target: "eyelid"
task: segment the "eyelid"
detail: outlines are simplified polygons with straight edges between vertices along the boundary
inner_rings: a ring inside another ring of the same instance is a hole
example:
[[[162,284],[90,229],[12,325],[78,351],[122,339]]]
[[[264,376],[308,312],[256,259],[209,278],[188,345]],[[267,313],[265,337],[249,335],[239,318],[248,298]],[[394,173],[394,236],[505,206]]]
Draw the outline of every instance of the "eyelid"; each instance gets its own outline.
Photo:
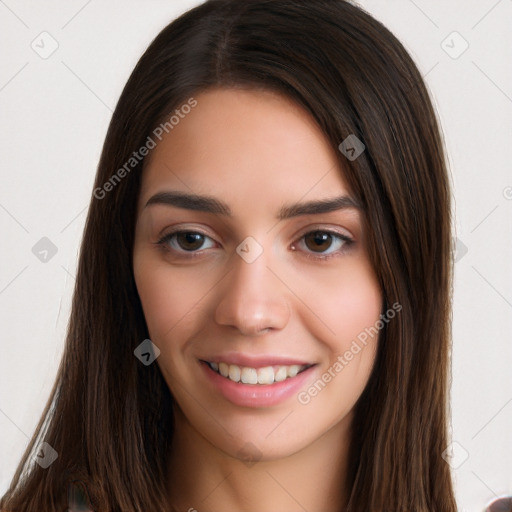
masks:
[[[355,242],[354,238],[350,235],[341,232],[337,229],[333,228],[327,228],[320,226],[315,227],[309,226],[305,231],[301,231],[302,234],[299,237],[292,245],[293,248],[298,243],[303,243],[304,237],[308,234],[316,232],[327,233],[343,241],[343,245],[338,249],[330,253],[317,253],[313,251],[302,250],[303,256],[314,261],[324,261],[334,257],[344,256],[342,255],[350,249]]]
[[[217,244],[217,242],[209,235],[200,229],[196,228],[179,227],[166,233],[159,237],[155,244],[165,250],[171,252],[175,252],[181,255],[186,255],[190,257],[197,255],[201,255],[201,253],[204,249],[193,251],[177,250],[168,246],[166,242],[176,235],[182,233],[190,233],[199,234],[205,237],[210,239]]]
[[[340,239],[344,242],[342,248],[330,253],[318,253],[307,251],[303,251],[306,257],[317,260],[323,260],[340,255],[352,245],[355,241],[351,235],[341,232],[338,228],[326,227],[322,224],[314,224],[303,228],[298,234],[294,236],[294,242],[292,242],[292,247],[303,240],[306,235],[317,232],[327,233]],[[192,233],[199,234],[216,242],[212,237],[199,228],[190,228],[181,226],[162,235],[155,244],[165,251],[177,253],[177,254],[186,258],[191,258],[201,256],[204,251],[211,248],[201,249],[195,251],[191,251],[179,250],[169,247],[166,242],[179,233]]]
[[[340,228],[339,226],[335,227],[320,223],[315,224],[311,224],[300,230],[296,236],[303,236],[311,232],[318,231],[337,234],[337,235],[351,239],[353,241],[355,241],[350,231],[345,228]]]

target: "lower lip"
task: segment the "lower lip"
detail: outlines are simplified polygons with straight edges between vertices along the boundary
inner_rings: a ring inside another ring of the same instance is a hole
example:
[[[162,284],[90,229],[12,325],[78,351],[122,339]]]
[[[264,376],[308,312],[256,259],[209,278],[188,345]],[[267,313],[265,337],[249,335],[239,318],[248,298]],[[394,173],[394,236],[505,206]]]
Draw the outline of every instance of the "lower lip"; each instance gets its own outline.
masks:
[[[276,382],[270,385],[250,384],[237,383],[229,379],[222,376],[211,368],[206,362],[199,361],[207,377],[226,399],[232,403],[239,406],[257,408],[272,406],[281,403],[293,395],[298,393],[300,389],[310,377],[316,365],[312,366],[293,377],[280,382]]]

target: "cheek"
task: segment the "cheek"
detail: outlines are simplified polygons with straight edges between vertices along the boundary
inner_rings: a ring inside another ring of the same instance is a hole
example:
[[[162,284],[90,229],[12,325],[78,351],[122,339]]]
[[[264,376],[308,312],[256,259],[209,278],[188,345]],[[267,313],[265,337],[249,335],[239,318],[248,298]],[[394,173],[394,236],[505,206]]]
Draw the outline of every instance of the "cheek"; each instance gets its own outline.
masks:
[[[336,298],[326,308],[329,315],[329,320],[333,325],[333,329],[337,334],[336,338],[341,345],[340,349],[346,347],[347,343],[356,338],[377,322],[381,314],[382,302],[381,291],[375,279],[366,272],[352,274],[353,275],[337,288],[338,292],[332,292]]]
[[[163,348],[163,341],[170,336],[176,337],[177,332],[182,332],[193,324],[197,326],[198,316],[203,315],[204,299],[209,289],[208,282],[196,274],[192,282],[186,270],[172,269],[168,264],[140,256],[140,258],[134,258],[134,274],[138,292],[151,339],[159,346]]]
[[[305,298],[305,305],[303,309],[305,316],[308,309],[315,314],[306,316],[311,319],[308,323],[311,331],[318,339],[322,340],[338,353],[343,352],[350,346],[352,340],[376,323],[380,317],[382,305],[382,293],[375,274],[367,261],[354,258],[345,262],[338,267],[315,273],[306,279],[295,281],[305,283],[300,295]]]
[[[315,285],[306,287],[307,304],[316,314],[312,315],[304,309],[303,320],[311,334],[324,345],[328,358],[323,365],[319,378],[322,382],[314,381],[301,397],[303,403],[308,403],[313,397],[320,396],[315,406],[327,410],[335,403],[340,404],[340,410],[331,411],[338,418],[351,409],[362,392],[369,378],[375,359],[378,343],[378,331],[374,328],[381,318],[382,306],[382,292],[374,272],[366,259],[354,259],[345,262],[336,268],[315,276],[313,281]]]
[[[328,355],[316,377],[297,397],[300,404],[314,408],[316,416],[322,421],[335,424],[347,415],[354,406],[367,384],[376,357],[378,342],[378,332],[375,327],[381,317],[382,305],[382,293],[374,274],[366,264],[346,265],[341,271],[335,272],[326,279],[317,279],[314,293],[311,289],[308,296],[308,305],[313,303],[320,320],[305,313],[304,318],[308,317],[307,328],[315,338],[321,341]]]
[[[377,351],[379,330],[375,327],[380,321],[382,309],[382,293],[375,275],[369,266],[360,262],[339,275],[338,279],[333,278],[329,285],[330,289],[325,294],[333,298],[324,303],[325,320],[336,334],[323,339],[333,355],[326,373],[325,379],[333,383],[329,385],[330,391],[325,396],[337,403],[344,403],[350,409],[364,389],[372,369]]]

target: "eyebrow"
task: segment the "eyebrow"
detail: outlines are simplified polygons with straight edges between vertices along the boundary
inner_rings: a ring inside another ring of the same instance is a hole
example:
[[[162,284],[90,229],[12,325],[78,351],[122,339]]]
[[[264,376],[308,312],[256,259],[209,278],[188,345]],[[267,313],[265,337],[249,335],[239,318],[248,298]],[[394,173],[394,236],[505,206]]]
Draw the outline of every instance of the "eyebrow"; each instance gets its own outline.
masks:
[[[211,196],[193,194],[175,191],[165,191],[153,195],[146,203],[145,208],[152,205],[165,205],[230,217],[232,216],[231,210],[227,204]],[[343,195],[335,198],[310,201],[302,203],[297,203],[283,206],[280,210],[277,219],[282,220],[304,215],[321,214],[344,209],[362,210],[360,204],[350,196]]]

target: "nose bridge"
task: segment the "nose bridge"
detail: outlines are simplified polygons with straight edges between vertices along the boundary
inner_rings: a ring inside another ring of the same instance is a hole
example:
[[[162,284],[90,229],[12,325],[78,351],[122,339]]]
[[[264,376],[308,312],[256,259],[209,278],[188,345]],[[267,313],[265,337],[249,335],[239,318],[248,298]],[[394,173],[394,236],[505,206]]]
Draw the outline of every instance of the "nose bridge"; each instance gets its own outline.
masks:
[[[254,334],[262,330],[272,328],[282,329],[288,321],[290,310],[287,298],[281,282],[267,266],[270,262],[271,249],[261,247],[257,255],[258,249],[250,239],[245,246],[243,241],[237,249],[237,253],[233,255],[229,271],[224,280],[220,298],[215,314],[217,323],[224,325],[231,325],[248,334]]]

